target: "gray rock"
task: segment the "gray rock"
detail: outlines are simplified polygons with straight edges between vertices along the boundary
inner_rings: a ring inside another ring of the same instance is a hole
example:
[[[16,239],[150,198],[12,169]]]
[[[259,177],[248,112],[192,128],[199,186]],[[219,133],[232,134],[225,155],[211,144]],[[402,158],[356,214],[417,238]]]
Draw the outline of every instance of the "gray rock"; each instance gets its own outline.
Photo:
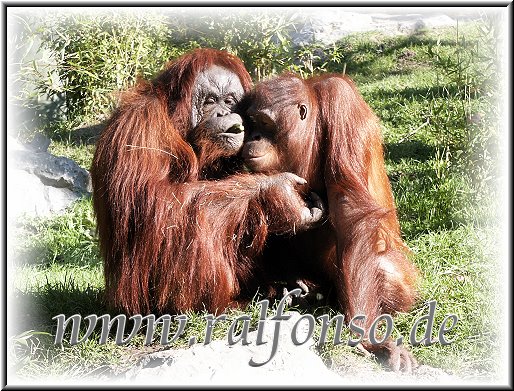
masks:
[[[241,342],[230,346],[226,340],[216,340],[207,345],[197,344],[188,349],[168,350],[150,354],[126,374],[125,384],[198,385],[216,384],[247,385],[293,384],[300,385],[313,384],[317,385],[344,384],[344,379],[328,369],[312,348],[314,344],[313,338],[307,338],[306,321],[300,323],[297,331],[298,341],[307,341],[298,347],[293,343],[291,335],[294,326],[300,317],[299,313],[291,312],[292,318],[287,321],[280,321],[280,333],[277,352],[271,361],[261,367],[253,367],[249,365],[250,358],[259,363],[267,361],[270,356],[272,340],[276,321],[267,320],[264,329],[264,345],[256,345],[257,331],[249,332],[249,345],[243,346]]]
[[[37,176],[44,185],[59,188],[66,188],[79,193],[86,193],[91,192],[91,187],[89,173],[72,160],[65,157],[58,157],[47,152],[43,152],[35,153],[31,151],[12,151],[10,155],[16,168]]]
[[[42,217],[61,212],[81,197],[81,195],[67,188],[58,188],[50,186],[46,186],[37,176],[24,170],[14,169],[9,171],[8,201],[9,205],[8,212],[9,220],[13,220],[25,214],[29,216],[37,216]]]
[[[409,374],[401,373],[397,373],[387,370],[373,362],[373,360],[355,355],[349,355],[339,362],[344,360],[344,364],[332,364],[331,369],[347,380],[347,384],[370,385],[375,386],[400,385],[431,385],[435,384],[442,385],[464,385],[473,383],[447,373],[441,369],[432,367],[425,365],[421,365]]]
[[[455,26],[457,21],[446,15],[406,14],[371,14],[372,20],[377,30],[383,31],[389,33],[411,33],[424,28],[433,28],[449,26]]]
[[[75,201],[91,192],[91,180],[88,172],[70,159],[63,157],[58,157],[46,152],[46,143],[44,139],[25,146],[9,136],[8,141],[9,156],[8,167],[8,195],[9,207],[8,214],[10,219],[15,219],[24,214],[31,216],[47,216],[53,213],[58,213],[63,211]]]
[[[293,45],[302,46],[315,43],[320,43],[326,45],[331,45],[343,37],[351,33],[369,31],[375,28],[370,15],[356,13],[343,11],[339,9],[327,9],[325,10],[319,10],[315,13],[300,17],[301,22],[297,27],[297,31],[291,35]]]
[[[329,369],[314,349],[315,340],[308,338],[308,329],[306,320],[298,322],[301,316],[298,312],[288,312],[291,317],[288,321],[281,321],[277,353],[268,363],[259,367],[253,367],[248,364],[250,359],[260,363],[268,360],[276,321],[267,319],[264,328],[264,345],[256,346],[257,330],[249,333],[249,345],[243,346],[240,342],[230,346],[226,340],[216,340],[207,345],[197,344],[188,349],[167,350],[148,354],[135,366],[124,374],[124,379],[114,381],[119,384],[158,384],[162,386],[179,385],[242,385],[246,386],[279,385],[311,385],[315,386],[334,385],[375,385],[466,384],[462,379],[449,375],[440,369],[422,365],[408,375],[391,372],[382,368],[371,359],[353,354],[338,358],[338,363],[331,363]],[[299,347],[293,343],[292,337],[295,324],[299,324],[296,331],[297,341],[307,341]]]
[[[388,34],[394,34],[411,33],[424,28],[432,28],[456,25],[458,19],[471,20],[476,19],[478,15],[448,15],[440,12],[410,13],[402,13],[397,10],[380,13],[376,12],[366,12],[361,10],[357,12],[351,12],[344,9],[327,7],[323,9],[317,9],[313,12],[300,14],[296,30],[290,35],[294,46],[302,46],[312,44],[332,45],[345,36],[353,33],[374,31],[378,31]]]
[[[51,142],[49,138],[42,134],[38,133],[34,137],[31,141],[31,142],[25,145],[27,148],[35,152],[46,152]]]

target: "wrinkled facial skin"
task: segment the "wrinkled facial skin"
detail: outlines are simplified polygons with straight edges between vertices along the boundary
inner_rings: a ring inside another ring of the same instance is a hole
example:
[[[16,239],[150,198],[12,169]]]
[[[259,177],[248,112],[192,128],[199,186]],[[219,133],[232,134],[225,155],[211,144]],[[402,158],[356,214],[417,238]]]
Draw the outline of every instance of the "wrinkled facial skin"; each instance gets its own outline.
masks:
[[[198,75],[195,81],[192,100],[192,114],[191,118],[193,130],[189,133],[193,144],[207,141],[218,146],[229,155],[236,154],[242,146],[244,139],[243,122],[241,116],[234,112],[238,103],[243,97],[244,91],[238,76],[234,73],[222,67],[215,65]]]

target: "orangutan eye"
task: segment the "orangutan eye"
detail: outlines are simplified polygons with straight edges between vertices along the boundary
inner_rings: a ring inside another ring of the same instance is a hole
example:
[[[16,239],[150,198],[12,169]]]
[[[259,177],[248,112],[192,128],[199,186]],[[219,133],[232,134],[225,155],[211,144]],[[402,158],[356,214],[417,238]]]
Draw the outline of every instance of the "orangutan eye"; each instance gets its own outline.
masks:
[[[226,105],[231,106],[235,105],[236,104],[236,100],[232,97],[226,97],[224,101]]]

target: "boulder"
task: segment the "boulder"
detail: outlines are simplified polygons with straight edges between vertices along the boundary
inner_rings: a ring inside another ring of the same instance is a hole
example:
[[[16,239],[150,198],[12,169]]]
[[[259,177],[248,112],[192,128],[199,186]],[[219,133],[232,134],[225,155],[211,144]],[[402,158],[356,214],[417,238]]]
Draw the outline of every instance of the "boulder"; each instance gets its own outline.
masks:
[[[47,216],[53,213],[59,213],[63,211],[75,201],[91,192],[91,183],[89,173],[72,160],[68,158],[55,156],[47,152],[49,143],[42,137],[37,138],[27,145],[23,145],[9,136],[8,141],[8,169],[7,173],[8,185],[8,201],[9,205],[8,212],[9,220],[14,220],[24,214],[31,216]]]
[[[280,330],[277,340],[277,352],[270,361],[256,368],[248,364],[251,359],[255,362],[262,363],[269,359],[277,320],[265,319],[263,345],[256,345],[258,331],[248,332],[248,345],[243,345],[240,341],[231,345],[226,340],[216,340],[206,345],[194,344],[188,349],[174,349],[146,354],[136,365],[113,381],[118,384],[144,384],[165,386],[180,385],[228,385],[251,386],[289,385],[314,386],[377,385],[431,385],[435,383],[442,384],[467,384],[464,380],[448,374],[443,370],[425,365],[421,365],[410,374],[396,373],[385,369],[376,363],[373,359],[354,354],[338,357],[330,363],[326,364],[316,351],[314,338],[309,337],[308,321],[301,320],[302,314],[293,311],[286,313],[292,317],[286,321],[280,321]],[[297,345],[292,341],[295,334]]]
[[[324,45],[331,45],[343,37],[352,33],[370,31],[375,29],[370,15],[330,9],[320,10],[316,13],[300,17],[301,22],[297,25],[297,31],[291,34],[292,41],[295,46],[302,46],[316,43],[320,43]]]
[[[125,379],[121,382],[129,384],[191,385],[226,384],[247,386],[280,384],[313,385],[329,385],[344,384],[343,378],[328,369],[313,349],[314,340],[308,337],[307,322],[300,322],[296,333],[298,340],[305,343],[296,347],[292,340],[293,327],[300,318],[300,313],[290,312],[291,318],[287,321],[266,320],[263,340],[267,343],[256,346],[257,331],[248,333],[250,345],[244,345],[240,342],[230,346],[226,340],[216,340],[206,345],[196,344],[188,349],[167,350],[147,355],[138,365],[125,374]],[[277,351],[274,357],[264,365],[256,367],[249,365],[251,359],[258,363],[266,362],[270,356],[276,322],[280,322],[280,333],[278,337]]]
[[[410,13],[401,13],[396,11],[380,12],[361,11],[357,12],[350,11],[340,8],[323,8],[312,12],[299,14],[295,31],[290,34],[294,46],[303,46],[311,44],[319,44],[326,46],[333,44],[347,35],[361,32],[378,31],[388,34],[396,34],[411,33],[424,28],[432,28],[448,26],[456,26],[457,19],[472,20],[477,15],[468,15],[464,18],[459,15],[451,16],[440,12]]]

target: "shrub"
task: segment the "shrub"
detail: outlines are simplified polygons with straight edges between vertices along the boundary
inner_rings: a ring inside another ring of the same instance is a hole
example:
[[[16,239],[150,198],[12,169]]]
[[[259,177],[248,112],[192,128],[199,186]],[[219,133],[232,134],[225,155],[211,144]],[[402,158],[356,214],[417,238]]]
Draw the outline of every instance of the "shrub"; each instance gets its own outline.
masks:
[[[115,96],[112,92],[122,89],[134,83],[138,76],[148,77],[157,72],[167,60],[182,53],[184,49],[170,46],[166,18],[162,15],[151,13],[140,15],[133,13],[117,14],[109,12],[87,14],[66,12],[40,17],[35,28],[26,35],[35,40],[41,40],[40,50],[49,52],[48,64],[42,64],[45,60],[34,61],[31,67],[24,67],[25,77],[34,79],[37,93],[54,101],[56,97],[60,104],[57,111],[50,116],[50,126],[63,125],[63,119],[67,129],[84,123],[101,120],[106,113],[113,107]]]
[[[173,16],[171,31],[173,41],[180,45],[191,43],[203,47],[211,47],[231,52],[241,58],[249,72],[255,80],[260,80],[288,69],[293,53],[290,38],[290,32],[294,27],[297,18],[296,14],[278,13],[267,10],[230,12],[219,10],[198,17],[186,11]]]
[[[499,128],[501,116],[498,75],[501,74],[498,44],[501,39],[498,22],[493,17],[486,17],[481,21],[476,23],[475,37],[468,38],[457,29],[455,39],[455,45],[449,50],[442,50],[439,40],[436,45],[427,47],[428,54],[433,58],[433,64],[441,75],[441,80],[437,83],[441,86],[437,92],[444,99],[442,102],[432,99],[429,106],[430,116],[433,120],[437,145],[437,159],[440,167],[448,168],[453,164],[458,172],[465,174],[471,180],[475,193],[471,196],[479,198],[490,197],[490,191],[495,189],[496,184],[492,183],[497,176],[498,164],[502,159],[497,159],[499,150],[500,136]],[[453,100],[460,103],[452,108],[446,100]],[[459,132],[454,131],[456,123]]]

